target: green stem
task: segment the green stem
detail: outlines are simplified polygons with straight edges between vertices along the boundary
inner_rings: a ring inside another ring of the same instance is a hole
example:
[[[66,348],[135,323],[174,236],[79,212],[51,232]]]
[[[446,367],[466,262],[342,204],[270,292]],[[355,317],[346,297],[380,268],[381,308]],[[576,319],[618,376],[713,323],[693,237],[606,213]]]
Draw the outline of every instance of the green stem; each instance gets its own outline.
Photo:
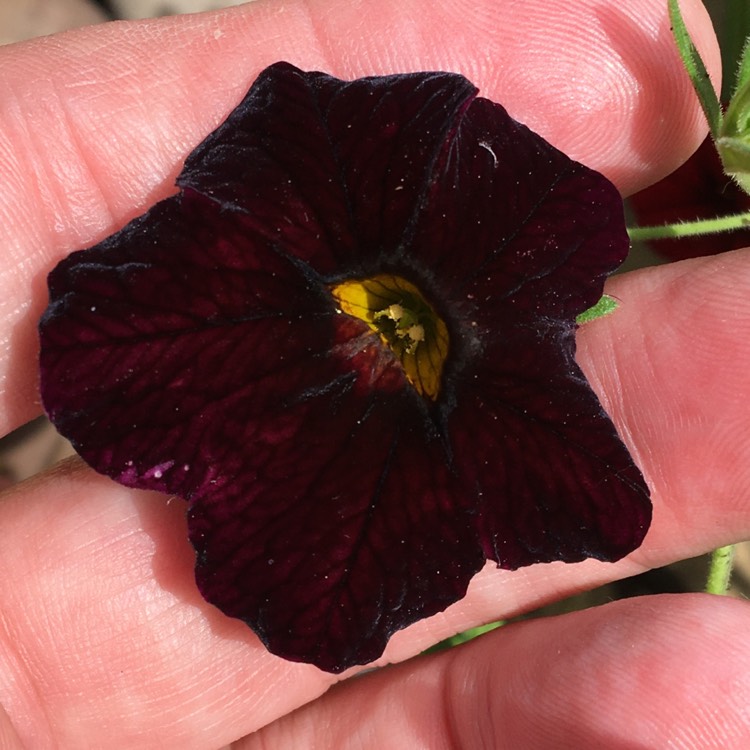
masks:
[[[750,212],[721,217],[657,226],[635,227],[629,227],[628,231],[631,241],[643,241],[670,238],[676,238],[712,234],[746,228],[750,225]]]
[[[716,549],[712,554],[705,591],[712,594],[724,595],[728,591],[732,568],[734,552],[734,544]]]
[[[684,67],[689,77],[707,120],[712,137],[716,138],[719,134],[722,122],[722,115],[721,106],[708,74],[704,63],[687,30],[681,12],[678,0],[668,0],[669,13],[672,31]]]

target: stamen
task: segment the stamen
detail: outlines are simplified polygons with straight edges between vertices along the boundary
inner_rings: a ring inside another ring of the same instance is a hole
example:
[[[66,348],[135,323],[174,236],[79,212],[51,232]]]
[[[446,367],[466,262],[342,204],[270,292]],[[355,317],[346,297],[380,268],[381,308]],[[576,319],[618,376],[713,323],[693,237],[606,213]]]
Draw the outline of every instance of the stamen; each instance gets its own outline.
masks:
[[[416,286],[401,277],[387,274],[382,274],[373,277],[346,281],[332,287],[332,293],[339,305],[340,312],[351,315],[365,322],[379,337],[381,342],[390,348],[398,358],[409,381],[420,394],[433,400],[439,395],[443,367],[448,353],[449,339],[447,328],[444,322]]]

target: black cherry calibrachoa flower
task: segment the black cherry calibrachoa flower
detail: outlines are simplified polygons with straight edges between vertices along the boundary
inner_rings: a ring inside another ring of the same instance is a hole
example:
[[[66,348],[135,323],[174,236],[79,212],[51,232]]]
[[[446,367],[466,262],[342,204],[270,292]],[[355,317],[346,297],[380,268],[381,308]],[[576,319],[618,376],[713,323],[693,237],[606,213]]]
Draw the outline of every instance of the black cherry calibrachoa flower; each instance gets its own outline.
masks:
[[[335,671],[377,658],[392,633],[459,600],[486,557],[509,569],[543,561],[616,560],[639,545],[650,522],[650,505],[644,481],[574,359],[576,316],[599,300],[605,276],[623,260],[628,246],[619,194],[604,177],[572,161],[484,98],[461,75],[426,73],[342,81],[281,63],[264,70],[239,108],[189,156],[178,182],[180,191],[93,248],[74,253],[49,275],[50,305],[41,322],[42,393],[48,414],[89,464],[127,486],[171,492],[188,500],[190,538],[197,551],[197,583],[204,597],[228,615],[245,620],[273,653]]]

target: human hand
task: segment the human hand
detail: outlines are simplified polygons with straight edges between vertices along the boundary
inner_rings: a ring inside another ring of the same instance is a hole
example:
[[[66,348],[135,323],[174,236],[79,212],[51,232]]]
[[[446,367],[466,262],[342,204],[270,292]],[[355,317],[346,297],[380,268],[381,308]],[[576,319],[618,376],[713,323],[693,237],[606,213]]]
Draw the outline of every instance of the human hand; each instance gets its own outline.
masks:
[[[237,747],[496,747],[613,748],[746,746],[750,728],[746,715],[748,658],[741,650],[749,616],[741,602],[698,596],[638,598],[554,619],[511,625],[464,647],[343,684],[316,701],[338,677],[270,656],[243,623],[228,619],[200,598],[194,583],[182,501],[124,489],[73,460],[5,494],[0,506],[4,579],[0,584],[0,698],[7,713],[0,737],[32,747],[97,747],[116,740],[119,747],[215,747],[248,735]],[[634,0],[625,12],[611,2],[560,4],[531,0],[518,7],[510,3],[429,5],[429,11],[396,3],[297,6],[269,1],[217,14],[92,29],[0,50],[3,99],[0,114],[0,172],[4,242],[2,384],[3,426],[7,431],[38,413],[35,324],[45,303],[44,275],[64,254],[102,238],[170,192],[183,157],[230,112],[261,68],[279,59],[344,77],[420,69],[455,69],[568,154],[603,172],[627,193],[671,171],[700,141],[706,130],[670,38],[666,10],[658,0]],[[570,593],[750,536],[750,513],[745,500],[750,450],[745,443],[749,311],[743,290],[750,278],[750,255],[743,252],[631,274],[612,281],[607,291],[623,301],[617,314],[588,325],[579,335],[579,359],[654,490],[655,522],[642,548],[618,564],[543,565],[509,573],[488,568],[473,581],[467,598],[451,608],[396,635],[380,663],[405,660],[443,637],[488,620],[514,615]],[[706,19],[695,3],[684,5],[688,20],[714,70],[719,64]]]

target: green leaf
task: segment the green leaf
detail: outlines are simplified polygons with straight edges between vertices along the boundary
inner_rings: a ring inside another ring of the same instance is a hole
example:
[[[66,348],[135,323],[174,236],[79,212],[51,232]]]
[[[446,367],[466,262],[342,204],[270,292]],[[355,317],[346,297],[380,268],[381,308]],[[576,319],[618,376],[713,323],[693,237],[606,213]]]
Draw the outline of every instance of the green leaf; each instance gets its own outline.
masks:
[[[736,85],[719,128],[718,136],[714,135],[715,143],[725,172],[731,176],[746,193],[750,193],[750,39],[745,39],[737,73]]]
[[[747,139],[750,134],[750,81],[748,81],[735,92],[727,108],[724,119],[720,128],[719,138],[728,136],[731,137],[738,137]]]
[[[715,139],[719,132],[722,118],[720,103],[709,77],[704,63],[690,37],[684,22],[679,6],[678,0],[668,0],[670,19],[673,33],[683,64],[687,71],[708,123],[712,135]]]
[[[750,37],[745,39],[737,70],[734,89],[731,99],[734,99],[740,90],[747,87],[748,82],[750,82]]]
[[[579,325],[584,324],[596,319],[612,313],[618,306],[617,302],[613,297],[604,294],[596,304],[577,316],[576,321]]]
[[[722,87],[720,97],[722,103],[729,101],[734,93],[742,86],[743,68],[741,62],[744,58],[747,39],[750,34],[750,2],[746,0],[705,0],[706,8],[711,17],[721,49],[722,67]]]
[[[446,650],[470,641],[479,636],[503,626],[505,623],[504,619],[487,624],[475,627],[452,636],[430,647],[423,652],[425,654],[435,653]]]
[[[716,144],[722,163],[725,172],[733,178],[746,193],[750,193],[750,133],[746,133],[744,137],[723,136],[717,139]]]

